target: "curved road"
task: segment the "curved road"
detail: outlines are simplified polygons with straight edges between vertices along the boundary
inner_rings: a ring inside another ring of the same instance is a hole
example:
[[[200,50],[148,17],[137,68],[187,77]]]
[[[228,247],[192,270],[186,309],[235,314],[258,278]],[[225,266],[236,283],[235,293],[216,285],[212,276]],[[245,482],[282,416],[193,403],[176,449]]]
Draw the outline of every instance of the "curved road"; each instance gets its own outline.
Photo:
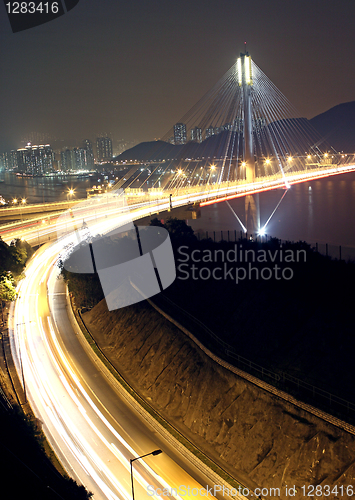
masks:
[[[206,467],[196,466],[195,461],[179,451],[179,447],[161,434],[132,406],[117,385],[102,369],[89,352],[68,317],[64,283],[58,279],[57,259],[66,242],[65,238],[40,248],[26,268],[26,278],[20,282],[18,301],[12,305],[9,329],[11,346],[18,374],[23,371],[27,395],[34,413],[42,422],[47,437],[68,473],[93,492],[95,499],[129,500],[131,496],[130,469],[130,459],[160,448],[165,452],[157,457],[150,456],[134,463],[135,491],[137,500],[148,498],[147,486],[152,485],[155,489],[188,487],[197,489],[190,495],[172,495],[177,499],[197,496],[198,488],[222,484]],[[121,208],[112,209],[108,218],[106,210],[99,220],[92,216],[92,224],[100,226],[100,232],[106,232],[133,219],[137,219],[169,208],[168,199],[130,206],[130,213]],[[225,186],[210,193],[191,193],[174,198],[173,207],[208,198],[213,202],[216,195],[228,197],[236,195],[234,186]],[[280,180],[253,186],[257,190],[274,189],[280,185]],[[40,240],[39,229],[31,228],[25,236]],[[355,169],[354,165],[338,168],[331,175]],[[44,230],[46,239],[58,227]],[[14,237],[11,230],[4,235],[4,240],[10,240]],[[14,229],[16,236],[24,236],[25,231],[19,235],[19,229]],[[291,182],[301,182],[295,174]],[[68,221],[64,221],[62,229],[64,233]],[[217,498],[227,498],[218,492]],[[323,175],[330,175],[328,169]]]
[[[197,488],[214,485],[207,470],[203,472],[181,454],[176,447],[159,434],[132,406],[89,354],[75,327],[71,324],[66,306],[66,292],[64,282],[58,278],[57,257],[61,246],[57,243],[41,247],[26,269],[26,278],[21,282],[18,299],[13,307],[10,328],[10,339],[18,374],[23,368],[27,397],[36,415],[43,423],[44,431],[57,455],[69,474],[93,493],[95,499],[131,499],[130,466],[129,459],[159,448],[165,453],[158,455],[134,462],[135,495],[137,499],[148,498],[147,491],[148,484],[155,488],[177,488],[181,485]],[[197,489],[192,495],[173,495],[176,499],[196,496]],[[224,498],[220,493],[217,497]]]

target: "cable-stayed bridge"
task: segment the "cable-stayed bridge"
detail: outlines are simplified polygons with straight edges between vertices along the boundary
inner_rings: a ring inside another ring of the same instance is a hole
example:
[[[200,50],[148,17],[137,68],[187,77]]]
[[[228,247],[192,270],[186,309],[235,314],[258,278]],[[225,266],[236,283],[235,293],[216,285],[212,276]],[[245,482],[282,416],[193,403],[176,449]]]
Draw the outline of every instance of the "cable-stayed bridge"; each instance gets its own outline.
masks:
[[[137,478],[138,496],[143,497],[147,481],[156,488],[188,485],[196,489],[199,485],[226,484],[165,433],[142,413],[142,408],[103,372],[95,354],[83,347],[86,343],[73,316],[68,293],[58,275],[57,258],[64,258],[69,246],[90,239],[90,235],[104,234],[150,214],[192,203],[203,205],[242,196],[246,199],[247,224],[243,227],[249,232],[258,231],[258,194],[265,190],[282,188],[282,198],[292,184],[308,180],[355,170],[354,156],[339,155],[319,139],[305,121],[294,117],[284,99],[256,67],[247,54],[243,54],[237,63],[222,80],[167,136],[167,142],[171,138],[179,153],[165,157],[157,150],[157,160],[147,159],[147,166],[132,165],[121,182],[101,195],[81,201],[51,226],[38,221],[30,221],[29,234],[26,227],[14,230],[14,236],[7,234],[8,239],[21,236],[35,245],[52,240],[52,244],[42,246],[26,269],[26,275],[20,284],[18,301],[12,306],[11,333],[11,347],[16,367],[31,405],[42,422],[48,439],[69,474],[81,482],[99,499],[130,500],[129,460],[142,454],[142,443],[149,449],[157,449],[157,441],[168,457],[159,468],[158,463],[141,470]],[[170,144],[164,141],[156,145],[157,149]],[[105,267],[112,268],[105,254]],[[124,197],[119,188],[125,188]],[[64,209],[72,203],[68,200]]]
[[[203,206],[245,196],[245,214],[235,214],[243,231],[249,234],[262,234],[288,190],[293,184],[354,171],[355,167],[355,157],[353,152],[339,153],[310,125],[309,121],[301,117],[293,106],[245,52],[222,78],[165,135],[162,140],[151,143],[139,160],[127,162],[127,172],[110,190],[123,189],[129,206],[139,217],[190,204]],[[273,189],[282,189],[279,200],[271,214],[262,214],[264,223],[260,224],[259,193]],[[76,203],[74,199],[38,207],[38,223],[42,222],[41,211],[64,211]],[[1,215],[5,217],[17,211],[23,215],[34,211],[34,206],[24,206],[17,208],[2,209]],[[112,212],[113,206],[106,209]]]
[[[130,200],[150,198],[163,199],[169,194],[171,207],[188,203],[198,203],[202,206],[236,197],[245,196],[245,226],[241,223],[243,231],[255,233],[265,230],[260,224],[258,193],[270,189],[283,188],[288,189],[292,184],[355,170],[354,154],[338,154],[305,119],[301,117],[293,106],[245,52],[241,54],[236,63],[221,79],[163,138],[163,142],[159,141],[150,148],[147,159],[156,159],[148,166],[148,172],[144,169],[131,169],[123,185]],[[174,144],[173,148],[168,149],[167,144]]]

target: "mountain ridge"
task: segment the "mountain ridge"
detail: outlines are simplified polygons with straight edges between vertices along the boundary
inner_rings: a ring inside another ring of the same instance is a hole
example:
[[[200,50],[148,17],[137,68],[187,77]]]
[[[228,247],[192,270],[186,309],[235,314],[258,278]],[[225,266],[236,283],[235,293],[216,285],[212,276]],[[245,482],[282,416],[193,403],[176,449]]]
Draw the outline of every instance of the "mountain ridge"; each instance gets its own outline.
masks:
[[[128,149],[116,157],[116,161],[158,161],[201,157],[210,158],[217,157],[229,148],[229,132],[224,131],[206,139],[201,143],[190,141],[183,145],[175,145],[161,140],[141,142],[132,148]],[[310,125],[324,140],[328,144],[337,151],[341,152],[352,153],[355,149],[355,101],[351,101],[346,103],[341,103],[318,115],[309,120],[305,118],[292,119]]]

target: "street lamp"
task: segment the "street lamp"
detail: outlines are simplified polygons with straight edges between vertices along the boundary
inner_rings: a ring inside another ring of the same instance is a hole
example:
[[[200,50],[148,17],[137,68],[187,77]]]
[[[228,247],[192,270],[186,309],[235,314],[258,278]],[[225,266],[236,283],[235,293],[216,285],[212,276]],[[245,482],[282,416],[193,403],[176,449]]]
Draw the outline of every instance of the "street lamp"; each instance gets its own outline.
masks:
[[[210,171],[207,184],[209,184],[211,177],[212,173],[216,168],[216,167],[213,163],[210,167]]]
[[[69,189],[67,193],[67,202],[69,202],[69,196],[71,197],[73,196],[75,192],[74,189]]]
[[[130,459],[131,480],[132,488],[132,500],[135,500],[134,493],[133,471],[133,462],[137,460],[141,459],[147,456],[151,455],[155,456],[161,454],[162,452],[162,450],[158,449],[159,450],[154,450],[154,451],[141,456],[137,457],[133,459]]]

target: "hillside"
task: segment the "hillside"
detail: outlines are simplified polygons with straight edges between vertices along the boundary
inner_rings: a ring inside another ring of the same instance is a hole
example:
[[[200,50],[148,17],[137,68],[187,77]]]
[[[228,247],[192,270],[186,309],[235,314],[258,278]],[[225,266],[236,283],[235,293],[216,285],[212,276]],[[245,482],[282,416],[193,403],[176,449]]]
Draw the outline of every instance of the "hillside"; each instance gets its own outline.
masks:
[[[337,151],[343,151],[349,153],[353,153],[355,149],[355,101],[342,103],[315,117],[310,120],[311,125],[316,128]]]
[[[355,473],[355,437],[289,404],[257,387],[215,363],[176,327],[166,320],[145,302],[116,311],[108,312],[105,301],[101,302],[84,315],[84,319],[105,354],[135,389],[182,432],[235,477],[250,485],[284,488],[286,484],[296,485],[298,492],[294,498],[303,499],[300,486],[309,484],[346,485],[352,483]]]
[[[184,145],[175,145],[162,141],[143,142],[121,153],[116,159],[118,161],[127,161],[131,160],[148,161],[156,161],[191,158],[211,158],[220,156],[225,154],[225,151],[229,148],[227,155],[230,155],[230,144],[234,142],[230,140],[229,132],[222,132],[217,135],[210,137],[199,144],[191,141]],[[314,129],[314,142],[318,144],[320,137],[324,140],[327,146],[332,146],[336,151],[353,152],[355,148],[355,101],[344,103],[336,106],[310,120],[303,118],[291,120],[293,124],[297,122],[299,127],[308,130],[308,133],[312,134],[311,130]],[[284,123],[276,122],[270,126],[269,130],[272,135],[278,127],[284,128]],[[234,141],[235,147],[241,141]],[[267,147],[265,143],[263,147],[267,152]],[[240,144],[240,149],[239,154],[242,153]]]

